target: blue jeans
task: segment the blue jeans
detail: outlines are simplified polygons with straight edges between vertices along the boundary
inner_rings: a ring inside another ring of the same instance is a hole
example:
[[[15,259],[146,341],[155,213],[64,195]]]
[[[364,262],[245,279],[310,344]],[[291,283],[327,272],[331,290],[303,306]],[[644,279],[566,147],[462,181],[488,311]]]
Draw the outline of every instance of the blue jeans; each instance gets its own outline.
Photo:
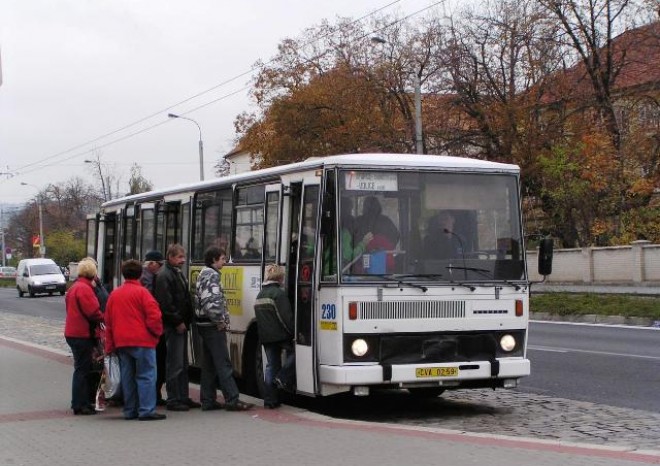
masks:
[[[117,353],[120,359],[121,382],[123,397],[123,413],[125,418],[143,417],[154,413],[156,408],[156,394],[154,390],[156,375],[156,352],[154,348],[136,347],[122,347],[117,349]]]
[[[74,364],[74,370],[72,380],[72,392],[71,409],[78,410],[88,407],[93,406],[90,399],[91,393],[97,387],[90,387],[89,383],[92,367],[92,353],[97,340],[90,338],[80,338],[66,337],[67,344],[70,346],[72,352]]]
[[[181,333],[177,333],[174,327],[167,326],[165,330],[167,351],[166,360],[166,382],[167,400],[168,404],[175,403],[185,403],[189,400],[188,355],[188,332]]]
[[[233,405],[239,400],[239,391],[233,376],[233,369],[228,350],[226,332],[218,330],[215,326],[197,326],[202,342],[202,355],[200,389],[200,400],[202,407],[206,406],[210,406],[216,401],[217,395],[216,384],[218,384],[222,392],[226,404]]]
[[[275,378],[280,379],[286,386],[293,387],[295,383],[295,356],[292,343],[287,341],[268,343],[263,345],[267,360],[265,375],[265,386],[266,390],[264,402],[271,404],[278,402],[278,398],[277,389],[274,383]],[[282,365],[282,351],[285,351],[285,361]]]

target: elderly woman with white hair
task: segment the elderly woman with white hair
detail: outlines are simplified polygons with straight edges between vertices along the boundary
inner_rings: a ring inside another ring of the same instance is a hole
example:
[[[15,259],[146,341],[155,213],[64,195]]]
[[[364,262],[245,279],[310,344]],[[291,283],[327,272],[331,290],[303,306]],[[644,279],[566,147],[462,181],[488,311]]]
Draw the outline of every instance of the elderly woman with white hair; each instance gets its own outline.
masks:
[[[266,265],[262,289],[258,295],[254,305],[257,321],[259,338],[264,348],[267,360],[267,365],[265,377],[266,391],[264,401],[264,406],[269,409],[274,409],[280,406],[277,388],[292,391],[295,384],[295,360],[293,343],[294,335],[294,315],[287,294],[281,287],[285,276],[284,267],[274,264]],[[282,365],[282,351],[285,351],[285,361]]]
[[[96,344],[95,327],[103,321],[103,315],[94,288],[93,282],[97,274],[97,268],[94,262],[89,260],[81,260],[78,266],[78,278],[65,296],[66,312],[64,335],[73,355],[74,369],[72,380],[72,396],[71,407],[75,415],[92,415],[96,413],[93,404],[93,394],[96,387],[90,387],[93,361],[93,351]]]

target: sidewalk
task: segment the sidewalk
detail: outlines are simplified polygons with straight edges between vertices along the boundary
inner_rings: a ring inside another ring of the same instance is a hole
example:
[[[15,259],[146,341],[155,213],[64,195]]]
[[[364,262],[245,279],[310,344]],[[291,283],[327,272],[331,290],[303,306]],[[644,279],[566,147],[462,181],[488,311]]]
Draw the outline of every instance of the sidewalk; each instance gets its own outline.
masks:
[[[49,466],[137,464],[142,465],[171,464],[182,465],[335,465],[339,462],[366,465],[396,465],[418,463],[453,465],[466,464],[486,464],[494,466],[537,465],[607,465],[660,464],[660,451],[628,451],[624,448],[608,448],[438,429],[335,420],[290,407],[275,411],[258,408],[246,413],[192,411],[187,413],[167,412],[168,420],[148,423],[123,420],[119,408],[111,408],[96,416],[73,416],[68,409],[70,388],[71,360],[66,354],[0,336],[0,464],[11,466],[44,464]]]

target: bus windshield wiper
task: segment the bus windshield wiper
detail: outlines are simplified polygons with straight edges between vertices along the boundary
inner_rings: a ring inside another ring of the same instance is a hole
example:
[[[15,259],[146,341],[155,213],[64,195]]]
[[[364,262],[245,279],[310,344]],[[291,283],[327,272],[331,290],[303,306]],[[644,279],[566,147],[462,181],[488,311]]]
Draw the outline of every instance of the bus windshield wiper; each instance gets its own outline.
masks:
[[[488,269],[474,267],[456,266],[448,265],[450,266],[446,266],[446,269],[450,270],[450,272],[453,270],[459,270],[476,272],[481,274],[481,275],[491,279],[493,278],[490,270]]]
[[[380,276],[387,279],[392,280],[397,282],[398,287],[402,287],[402,285],[405,285],[422,290],[424,292],[428,291],[428,287],[419,284],[406,281],[402,280],[402,278],[409,278],[409,275],[385,274]]]

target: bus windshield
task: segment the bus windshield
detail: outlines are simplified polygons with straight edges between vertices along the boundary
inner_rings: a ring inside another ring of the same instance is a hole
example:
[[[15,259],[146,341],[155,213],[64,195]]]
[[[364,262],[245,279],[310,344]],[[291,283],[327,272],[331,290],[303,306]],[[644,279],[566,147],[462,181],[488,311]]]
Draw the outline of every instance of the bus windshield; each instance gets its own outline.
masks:
[[[515,175],[496,173],[482,173],[379,171],[340,170],[337,182],[339,202],[338,229],[341,277],[344,282],[389,280],[403,277],[452,282],[508,280],[524,280],[525,276],[521,235],[518,181]]]

